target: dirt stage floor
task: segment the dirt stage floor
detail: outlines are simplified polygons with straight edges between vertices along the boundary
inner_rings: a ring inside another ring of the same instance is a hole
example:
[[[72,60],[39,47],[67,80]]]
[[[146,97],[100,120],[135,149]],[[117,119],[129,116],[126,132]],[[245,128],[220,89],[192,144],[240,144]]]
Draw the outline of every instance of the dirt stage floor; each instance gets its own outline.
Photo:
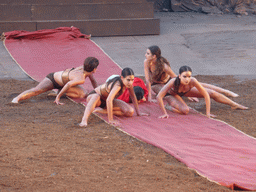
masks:
[[[77,125],[81,120],[84,109],[82,105],[74,103],[65,97],[61,99],[66,105],[58,106],[53,103],[54,97],[48,96],[47,93],[35,97],[16,105],[10,104],[11,99],[22,91],[38,84],[32,81],[0,80],[1,93],[0,98],[0,117],[1,121],[0,126],[0,191],[117,191],[134,191],[139,192],[152,191],[232,191],[227,188],[210,181],[200,176],[193,170],[188,169],[184,164],[162,150],[131,137],[104,122],[96,116],[92,114],[87,128],[81,128]],[[198,80],[214,84],[232,90],[240,95],[235,101],[249,107],[248,111],[232,110],[227,106],[212,101],[211,113],[217,115],[217,119],[222,120],[251,136],[256,137],[255,125],[256,105],[255,93],[256,87],[256,79],[242,79],[235,76],[197,76]],[[205,114],[204,99],[198,103],[186,102],[192,107]]]

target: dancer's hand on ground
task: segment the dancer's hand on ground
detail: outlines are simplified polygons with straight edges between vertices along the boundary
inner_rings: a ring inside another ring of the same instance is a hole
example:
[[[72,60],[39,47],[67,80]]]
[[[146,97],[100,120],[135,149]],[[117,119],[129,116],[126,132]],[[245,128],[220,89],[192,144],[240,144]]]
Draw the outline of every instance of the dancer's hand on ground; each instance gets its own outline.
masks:
[[[153,103],[157,103],[157,100],[155,99],[149,99],[148,102]]]
[[[161,119],[168,118],[169,118],[169,115],[168,114],[164,114],[164,115],[157,117]]]
[[[140,113],[139,116],[150,116],[150,114],[146,113]]]
[[[205,115],[209,118],[212,117],[210,118],[215,118],[217,116],[213,114],[207,114],[209,115]]]
[[[195,97],[188,97],[189,100],[193,102],[199,102],[199,99]]]
[[[57,97],[54,102],[55,103],[58,105],[63,105],[65,103],[61,103]]]

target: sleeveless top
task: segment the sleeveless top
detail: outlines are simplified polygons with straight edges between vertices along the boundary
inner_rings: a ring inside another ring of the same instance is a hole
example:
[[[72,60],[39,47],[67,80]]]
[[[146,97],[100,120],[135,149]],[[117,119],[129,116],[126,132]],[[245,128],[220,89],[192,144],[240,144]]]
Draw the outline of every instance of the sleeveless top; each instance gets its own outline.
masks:
[[[164,83],[168,82],[169,79],[171,79],[169,75],[164,71],[163,70],[160,74],[156,74],[156,69],[155,71],[151,71],[151,67],[149,67],[149,71],[151,76],[151,79],[152,83],[162,83],[160,82]],[[165,81],[166,80],[168,81]]]
[[[69,81],[70,81],[69,76],[70,71],[74,70],[76,68],[72,68],[69,70],[67,69],[63,71],[61,78],[62,76],[62,81],[64,85]]]
[[[170,92],[178,95],[181,97],[183,96],[191,90],[191,87],[188,91],[184,92],[180,92],[176,91],[172,88],[171,87]]]
[[[107,88],[107,83],[106,83],[100,86],[100,94],[101,98],[106,100],[111,90],[108,91]],[[115,98],[119,97],[122,93],[120,95],[120,90],[115,97]]]

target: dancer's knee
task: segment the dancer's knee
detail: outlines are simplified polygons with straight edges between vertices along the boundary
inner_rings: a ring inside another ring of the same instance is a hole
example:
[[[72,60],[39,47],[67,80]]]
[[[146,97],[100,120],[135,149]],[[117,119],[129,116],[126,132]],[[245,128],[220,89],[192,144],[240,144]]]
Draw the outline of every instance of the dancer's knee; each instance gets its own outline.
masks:
[[[89,95],[83,92],[82,92],[78,94],[78,98],[82,99],[87,97]]]
[[[211,90],[209,90],[208,93],[210,97],[211,98],[215,99],[216,98],[219,96],[219,93],[215,91]]]
[[[180,110],[182,114],[187,115],[189,112],[189,107],[185,106],[187,107],[182,107]]]
[[[134,112],[134,109],[132,108],[128,108],[123,111],[123,112],[125,116],[129,117],[133,116]]]

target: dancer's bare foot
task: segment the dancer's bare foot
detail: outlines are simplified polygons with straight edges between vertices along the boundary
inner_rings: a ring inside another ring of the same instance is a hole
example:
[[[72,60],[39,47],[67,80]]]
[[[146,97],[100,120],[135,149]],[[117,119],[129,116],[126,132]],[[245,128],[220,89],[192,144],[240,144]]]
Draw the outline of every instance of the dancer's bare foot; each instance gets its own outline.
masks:
[[[188,97],[188,101],[189,100],[193,102],[199,102],[199,99],[195,97]]]
[[[18,100],[16,96],[11,102],[11,103],[18,104]]]
[[[238,97],[239,95],[231,91],[228,90],[223,94],[229,97]]]
[[[104,114],[107,114],[107,110],[106,109],[98,108],[97,110],[96,108],[93,112]]]
[[[231,109],[236,110],[234,109],[238,109],[245,110],[249,108],[242,105],[238,104],[236,105],[231,107]]]
[[[55,92],[50,92],[50,94],[49,92],[47,96],[56,97],[57,95],[57,93]]]
[[[48,96],[51,96],[56,97],[57,96],[59,91],[57,90],[52,90],[49,94],[48,92]]]
[[[87,122],[85,123],[86,122],[82,122],[78,125],[81,127],[86,127],[87,126]]]

